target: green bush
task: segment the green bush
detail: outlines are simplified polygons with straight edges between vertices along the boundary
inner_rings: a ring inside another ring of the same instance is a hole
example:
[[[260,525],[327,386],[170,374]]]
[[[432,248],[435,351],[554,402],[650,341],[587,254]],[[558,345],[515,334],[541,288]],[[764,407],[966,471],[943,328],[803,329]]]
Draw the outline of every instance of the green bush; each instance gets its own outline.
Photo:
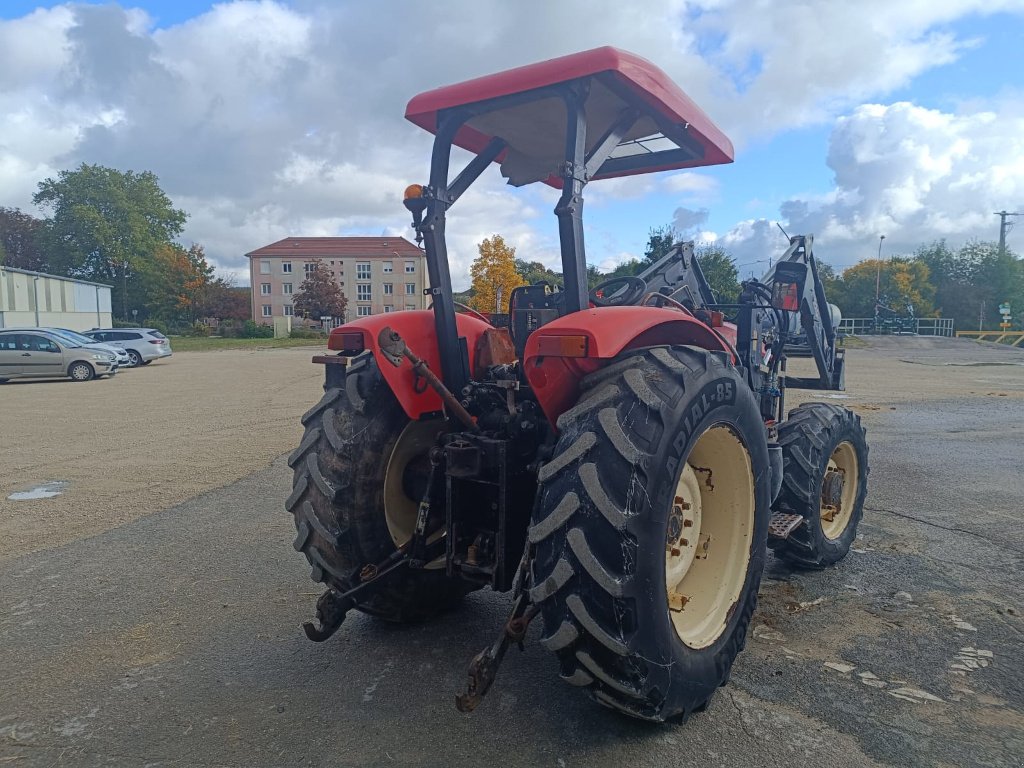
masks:
[[[274,332],[272,327],[258,324],[251,320],[247,320],[243,325],[240,335],[243,338],[273,338]]]
[[[183,335],[194,337],[207,337],[211,335],[211,329],[206,325],[198,321],[183,331]]]
[[[308,328],[296,327],[291,330],[288,337],[295,339],[310,339],[325,338],[326,334],[322,330]]]
[[[243,326],[242,322],[237,320],[229,319],[221,321],[218,330],[218,335],[225,338],[238,338],[242,335]]]
[[[153,318],[149,318],[145,323],[140,323],[139,326],[150,328],[159,331],[165,335],[169,335],[168,325],[164,321]]]

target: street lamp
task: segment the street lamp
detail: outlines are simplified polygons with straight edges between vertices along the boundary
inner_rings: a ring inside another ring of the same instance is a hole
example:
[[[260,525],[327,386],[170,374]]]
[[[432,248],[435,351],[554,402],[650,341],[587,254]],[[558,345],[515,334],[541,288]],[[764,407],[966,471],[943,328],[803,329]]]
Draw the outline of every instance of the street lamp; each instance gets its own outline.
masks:
[[[879,236],[878,253],[876,268],[876,314],[877,312],[877,307],[880,296],[880,282],[881,260],[881,256],[882,244],[886,236],[884,234]]]

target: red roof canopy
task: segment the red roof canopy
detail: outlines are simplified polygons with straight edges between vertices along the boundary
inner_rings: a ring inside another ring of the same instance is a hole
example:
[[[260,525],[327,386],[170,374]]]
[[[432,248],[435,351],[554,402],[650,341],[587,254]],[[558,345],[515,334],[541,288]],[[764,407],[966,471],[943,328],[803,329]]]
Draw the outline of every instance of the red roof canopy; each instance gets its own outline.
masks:
[[[431,132],[436,132],[439,111],[580,79],[589,79],[590,90],[585,106],[588,122],[588,151],[628,106],[639,110],[642,115],[617,148],[618,155],[656,152],[667,146],[680,146],[664,136],[685,133],[687,146],[698,156],[665,155],[667,161],[640,168],[598,173],[594,179],[733,162],[733,145],[708,117],[665,73],[642,57],[611,47],[601,47],[435,89],[414,97],[407,106],[406,118]],[[477,154],[497,135],[509,146],[497,159],[510,184],[518,185],[541,180],[560,188],[561,184],[556,172],[563,158],[566,115],[559,98],[541,93],[536,100],[486,109],[467,120],[455,137],[454,144]]]

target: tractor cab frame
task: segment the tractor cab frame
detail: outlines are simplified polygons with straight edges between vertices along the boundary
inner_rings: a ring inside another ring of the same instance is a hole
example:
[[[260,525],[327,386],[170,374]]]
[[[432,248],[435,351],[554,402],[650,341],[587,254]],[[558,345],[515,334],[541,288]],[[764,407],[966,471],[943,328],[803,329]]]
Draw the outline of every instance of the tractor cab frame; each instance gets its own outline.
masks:
[[[445,213],[492,162],[500,162],[503,174],[514,186],[541,181],[562,190],[556,209],[564,284],[564,315],[589,308],[583,227],[583,188],[592,180],[731,162],[734,156],[731,143],[672,81],[645,59],[606,46],[420,94],[409,102],[406,118],[435,134],[428,186],[406,200],[426,253],[443,378],[449,389],[459,393],[469,380],[468,349],[457,333],[445,236]],[[449,182],[452,146],[475,152],[476,157]]]

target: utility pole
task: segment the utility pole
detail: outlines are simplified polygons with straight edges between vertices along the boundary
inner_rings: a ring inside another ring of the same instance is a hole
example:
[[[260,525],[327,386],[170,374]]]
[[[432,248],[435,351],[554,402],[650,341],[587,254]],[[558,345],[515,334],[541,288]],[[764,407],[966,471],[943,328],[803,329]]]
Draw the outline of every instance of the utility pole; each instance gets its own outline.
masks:
[[[1008,212],[1004,210],[993,214],[1000,217],[999,253],[1002,254],[1006,252],[1006,235],[1013,228],[1013,223],[1006,220],[1011,216],[1019,216],[1023,214],[1015,212]]]
[[[886,236],[884,234],[879,236],[878,254],[876,268],[876,296],[875,298],[876,310],[877,315],[877,306],[879,302],[880,294],[880,282],[881,260],[881,256],[882,244]]]

